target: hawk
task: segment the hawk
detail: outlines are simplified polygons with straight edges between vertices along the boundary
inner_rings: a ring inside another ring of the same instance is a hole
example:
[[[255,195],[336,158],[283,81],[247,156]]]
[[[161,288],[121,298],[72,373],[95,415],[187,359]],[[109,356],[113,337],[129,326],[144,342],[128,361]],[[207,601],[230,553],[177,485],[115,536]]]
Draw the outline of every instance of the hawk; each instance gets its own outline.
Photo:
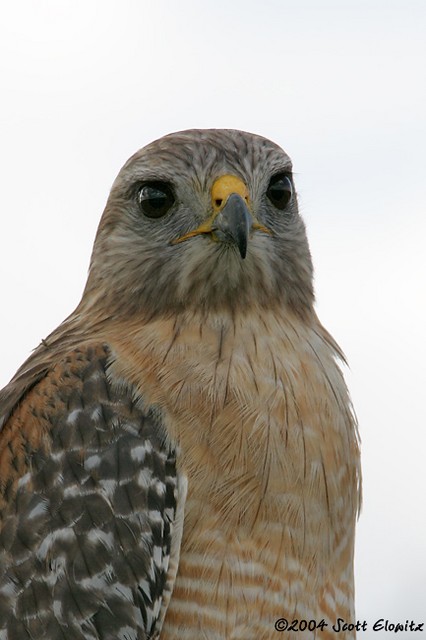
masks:
[[[30,356],[0,396],[0,639],[64,640],[253,640],[277,638],[277,630],[287,629],[285,638],[336,638],[332,626],[354,623],[353,567],[354,529],[359,502],[360,473],[357,428],[348,393],[337,362],[344,355],[315,315],[311,259],[303,221],[299,215],[290,159],[278,145],[259,136],[234,130],[190,130],[165,136],[137,152],[123,167],[113,185],[95,240],[86,287],[78,307]],[[339,633],[341,639],[354,636],[350,630]]]

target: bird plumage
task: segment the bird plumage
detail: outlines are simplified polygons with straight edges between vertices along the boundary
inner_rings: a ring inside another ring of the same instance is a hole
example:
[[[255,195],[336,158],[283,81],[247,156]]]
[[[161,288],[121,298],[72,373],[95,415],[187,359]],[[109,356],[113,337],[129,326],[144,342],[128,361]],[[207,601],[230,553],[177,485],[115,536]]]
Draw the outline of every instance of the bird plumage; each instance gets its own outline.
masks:
[[[329,625],[320,637],[335,637],[330,625],[339,617],[353,621],[353,548],[360,479],[357,429],[348,393],[336,360],[344,356],[315,316],[310,252],[294,193],[281,210],[270,191],[271,180],[282,175],[292,184],[290,158],[275,144],[258,136],[231,130],[192,130],[164,137],[141,150],[126,163],[114,184],[95,241],[86,289],[77,310],[41,344],[0,395],[0,640],[15,638],[17,629],[33,638],[137,638],[233,640],[275,637],[274,622],[279,618],[325,621]],[[247,187],[248,236],[246,258],[236,249],[236,240],[218,230],[218,216],[236,213],[211,194],[223,175],[234,176]],[[145,184],[154,194],[156,208],[173,201],[163,216],[145,216],[138,197]],[[314,631],[300,631],[294,638],[314,638]]]
[[[166,442],[165,433],[154,412],[138,408],[137,397],[129,386],[115,385],[106,375],[109,350],[105,345],[90,346],[75,349],[54,367],[26,396],[3,428],[0,458],[1,512],[0,637],[15,638],[147,638],[154,631],[167,586],[172,535],[176,535],[176,514],[178,498],[178,476],[174,451]]]

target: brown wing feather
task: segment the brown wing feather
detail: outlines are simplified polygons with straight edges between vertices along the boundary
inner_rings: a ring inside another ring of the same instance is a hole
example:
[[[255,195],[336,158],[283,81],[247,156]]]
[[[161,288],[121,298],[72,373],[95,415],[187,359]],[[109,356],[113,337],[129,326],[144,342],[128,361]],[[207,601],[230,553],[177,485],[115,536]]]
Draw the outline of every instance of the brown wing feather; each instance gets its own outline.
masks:
[[[74,350],[56,362],[41,362],[42,346],[29,364],[23,367],[12,384],[2,395],[2,414],[9,413],[0,436],[0,637],[9,640],[24,637],[47,640],[68,637],[75,639],[110,640],[123,637],[133,640],[151,637],[162,608],[163,594],[170,591],[169,561],[171,548],[179,533],[174,525],[178,490],[175,456],[157,416],[139,403],[131,386],[114,385],[107,375],[109,347],[97,345]]]

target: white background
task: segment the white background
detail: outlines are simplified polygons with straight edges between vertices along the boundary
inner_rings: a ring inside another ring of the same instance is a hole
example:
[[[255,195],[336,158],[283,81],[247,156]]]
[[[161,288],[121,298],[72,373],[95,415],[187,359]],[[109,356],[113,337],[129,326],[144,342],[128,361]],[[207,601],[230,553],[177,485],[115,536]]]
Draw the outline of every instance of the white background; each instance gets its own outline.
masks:
[[[317,308],[321,319],[345,350],[352,370],[345,372],[359,417],[363,454],[364,504],[358,527],[356,560],[358,620],[367,620],[371,629],[359,638],[420,638],[426,633],[373,633],[371,626],[377,619],[426,621],[425,406],[426,146],[426,2],[422,0],[310,0],[179,0],[147,1],[12,0],[0,4],[0,154],[1,198],[0,221],[0,384],[5,384],[33,347],[76,306],[84,285],[94,234],[111,184],[121,165],[136,149],[168,132],[193,127],[228,127],[244,129],[269,137],[285,148],[293,159],[302,212],[307,225],[316,271]]]

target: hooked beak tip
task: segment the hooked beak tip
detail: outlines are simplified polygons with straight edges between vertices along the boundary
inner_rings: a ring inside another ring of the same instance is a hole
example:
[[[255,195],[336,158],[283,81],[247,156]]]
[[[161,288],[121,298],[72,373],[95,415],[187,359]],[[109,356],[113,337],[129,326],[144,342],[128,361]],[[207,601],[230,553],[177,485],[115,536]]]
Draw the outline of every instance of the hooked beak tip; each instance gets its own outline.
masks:
[[[253,223],[253,219],[245,201],[239,194],[234,193],[229,196],[224,207],[216,217],[212,229],[220,240],[233,244],[238,248],[241,258],[245,259],[247,252],[249,234]]]

